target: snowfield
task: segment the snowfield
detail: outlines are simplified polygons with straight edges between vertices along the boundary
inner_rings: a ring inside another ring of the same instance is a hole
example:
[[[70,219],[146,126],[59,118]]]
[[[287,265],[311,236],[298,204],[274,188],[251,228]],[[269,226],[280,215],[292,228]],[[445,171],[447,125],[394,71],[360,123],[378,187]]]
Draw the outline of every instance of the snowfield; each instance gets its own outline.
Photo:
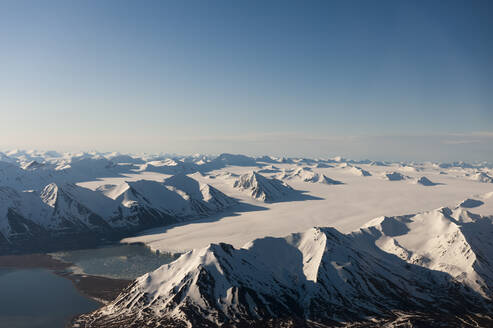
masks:
[[[256,158],[240,155],[224,154],[215,157],[206,155],[176,156],[161,154],[132,155],[113,153],[80,153],[76,154],[17,150],[0,155],[0,197],[5,198],[0,207],[0,244],[17,239],[21,244],[43,232],[58,236],[70,231],[74,233],[97,231],[107,233],[122,230],[141,233],[136,236],[124,239],[123,242],[143,242],[155,250],[177,253],[206,246],[211,243],[224,242],[240,247],[250,240],[267,236],[281,237],[294,232],[301,232],[315,226],[331,226],[344,233],[351,232],[376,217],[412,214],[447,206],[453,206],[468,198],[476,198],[493,191],[491,163],[396,163],[373,161],[353,161],[339,157],[331,159],[276,158],[267,156]],[[492,215],[487,202],[476,209],[484,215]]]
[[[281,237],[294,232],[301,232],[315,226],[331,226],[345,233],[355,230],[375,217],[411,214],[430,210],[444,206],[452,206],[467,198],[474,198],[493,191],[493,184],[475,181],[466,176],[468,169],[455,169],[445,170],[449,174],[439,174],[444,169],[438,169],[432,164],[420,166],[420,171],[413,173],[403,169],[402,174],[412,178],[398,181],[391,181],[381,178],[392,169],[399,173],[399,164],[393,164],[389,167],[358,164],[361,169],[371,172],[371,176],[355,175],[351,169],[335,167],[327,168],[310,167],[312,171],[344,183],[337,185],[305,182],[301,179],[288,178],[284,180],[295,190],[304,192],[284,202],[266,203],[252,199],[250,195],[234,188],[235,179],[223,174],[225,171],[240,175],[250,172],[255,168],[234,166],[210,172],[207,176],[197,173],[191,175],[194,179],[211,185],[231,197],[240,200],[240,204],[232,207],[227,211],[202,220],[194,220],[192,224],[181,224],[145,231],[141,236],[124,239],[125,242],[144,242],[152,248],[167,252],[181,252],[206,246],[211,243],[225,242],[239,248],[248,241],[265,236]],[[244,203],[258,206],[263,209],[252,211],[243,211]],[[294,164],[275,164],[282,170],[298,169]],[[432,186],[415,183],[424,176],[434,182]],[[267,174],[263,173],[267,177],[280,177],[277,173]],[[89,187],[94,182],[82,184]],[[493,215],[493,207],[491,212],[483,215]]]

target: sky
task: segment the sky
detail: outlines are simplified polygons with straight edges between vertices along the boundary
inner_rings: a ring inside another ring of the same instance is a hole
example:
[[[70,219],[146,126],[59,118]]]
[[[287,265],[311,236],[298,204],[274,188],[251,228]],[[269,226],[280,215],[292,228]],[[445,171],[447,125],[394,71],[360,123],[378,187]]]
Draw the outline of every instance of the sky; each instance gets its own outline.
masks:
[[[327,157],[339,155],[357,159],[366,158],[392,160],[493,160],[493,2],[486,0],[464,1],[385,1],[287,1],[196,0],[130,1],[121,0],[53,1],[1,0],[0,5],[0,147],[70,151],[89,150],[131,152],[209,153],[214,154],[225,152],[259,155]]]

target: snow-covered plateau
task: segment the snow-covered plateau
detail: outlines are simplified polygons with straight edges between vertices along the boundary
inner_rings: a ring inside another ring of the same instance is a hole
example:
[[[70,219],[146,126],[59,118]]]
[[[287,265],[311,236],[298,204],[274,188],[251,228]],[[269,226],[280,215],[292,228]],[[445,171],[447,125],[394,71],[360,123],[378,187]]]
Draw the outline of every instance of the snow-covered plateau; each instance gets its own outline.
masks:
[[[488,163],[411,163],[346,160],[340,157],[321,159],[258,157],[231,154],[182,156],[163,154],[132,155],[115,153],[65,153],[16,150],[0,153],[0,254],[79,247],[111,240],[143,243],[160,252],[183,253],[178,259],[138,278],[115,300],[95,312],[81,316],[74,321],[74,326],[83,327],[161,326],[166,327],[265,327],[399,326],[408,323],[417,326],[493,326],[493,179],[493,166]]]

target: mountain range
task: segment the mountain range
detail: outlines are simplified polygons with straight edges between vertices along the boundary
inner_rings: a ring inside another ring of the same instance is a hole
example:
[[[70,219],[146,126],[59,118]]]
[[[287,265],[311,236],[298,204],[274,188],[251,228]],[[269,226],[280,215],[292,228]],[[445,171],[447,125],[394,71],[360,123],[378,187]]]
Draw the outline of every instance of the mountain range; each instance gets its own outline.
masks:
[[[126,325],[138,327],[144,325],[174,327],[338,327],[342,326],[363,327],[399,326],[406,323],[416,327],[439,326],[457,327],[493,325],[493,309],[491,301],[493,296],[493,246],[489,241],[493,236],[492,219],[471,213],[461,206],[452,209],[446,207],[419,214],[395,217],[381,217],[371,221],[356,232],[343,234],[333,228],[314,228],[282,238],[265,237],[253,241],[238,249],[228,244],[219,243],[185,253],[175,261],[140,277],[111,303],[92,313],[79,317],[74,323],[79,327],[118,327]]]
[[[66,247],[79,247],[87,243],[93,244],[105,239],[118,238],[144,229],[161,226],[207,216],[221,211],[237,203],[236,201],[210,185],[200,183],[182,173],[171,177],[163,182],[145,180],[129,181],[116,185],[102,185],[96,190],[91,190],[72,183],[57,184],[51,183],[47,185],[39,192],[32,190],[19,191],[9,186],[0,187],[0,250],[4,253],[29,250],[48,250]]]

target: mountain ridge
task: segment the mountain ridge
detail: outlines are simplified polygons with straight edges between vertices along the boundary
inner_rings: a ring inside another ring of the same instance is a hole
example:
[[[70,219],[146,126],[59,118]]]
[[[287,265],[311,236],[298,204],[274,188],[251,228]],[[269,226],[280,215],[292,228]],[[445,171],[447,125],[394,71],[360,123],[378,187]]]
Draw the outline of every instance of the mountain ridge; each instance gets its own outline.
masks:
[[[493,259],[493,251],[478,256],[478,250],[473,244],[470,248],[476,256],[469,256],[460,272],[452,270],[452,266],[428,265],[426,261],[414,260],[390,248],[381,239],[383,235],[395,237],[422,233],[411,223],[434,217],[433,226],[447,230],[452,237],[458,221],[467,224],[492,224],[490,219],[480,217],[461,209],[440,208],[436,210],[397,218],[383,217],[375,219],[356,232],[343,234],[333,228],[316,227],[301,233],[294,233],[282,238],[267,237],[254,240],[239,249],[227,244],[221,243],[187,252],[175,261],[139,278],[113,302],[99,310],[78,318],[74,323],[82,327],[113,327],[130,322],[137,325],[143,323],[155,325],[163,324],[169,327],[185,327],[192,326],[215,327],[225,325],[232,327],[253,326],[267,322],[276,322],[275,326],[295,327],[299,325],[326,327],[358,325],[375,327],[407,317],[412,321],[445,324],[456,326],[467,319],[493,323],[492,290],[489,280],[485,285],[478,285],[463,275],[476,260],[485,259],[475,267],[478,271]],[[432,234],[424,237],[425,242],[433,242]],[[439,252],[442,262],[450,257]],[[457,240],[456,245],[460,245],[468,238]],[[493,236],[491,228],[487,236]],[[490,277],[481,272],[482,277]]]
[[[188,189],[176,182],[174,186],[169,186],[164,183],[148,180],[128,181],[118,185],[104,185],[94,191],[71,183],[49,183],[39,192],[33,191],[19,191],[11,187],[0,187],[0,236],[0,252],[5,253],[20,250],[38,249],[39,250],[56,248],[59,241],[62,248],[66,245],[65,239],[74,239],[74,236],[80,235],[82,240],[89,238],[92,243],[108,238],[117,238],[145,229],[172,224],[196,217],[205,217],[224,210],[238,203],[210,185],[200,184],[193,179],[188,177],[182,179],[189,183],[195,181],[197,185],[197,191],[191,195],[180,189]]]

